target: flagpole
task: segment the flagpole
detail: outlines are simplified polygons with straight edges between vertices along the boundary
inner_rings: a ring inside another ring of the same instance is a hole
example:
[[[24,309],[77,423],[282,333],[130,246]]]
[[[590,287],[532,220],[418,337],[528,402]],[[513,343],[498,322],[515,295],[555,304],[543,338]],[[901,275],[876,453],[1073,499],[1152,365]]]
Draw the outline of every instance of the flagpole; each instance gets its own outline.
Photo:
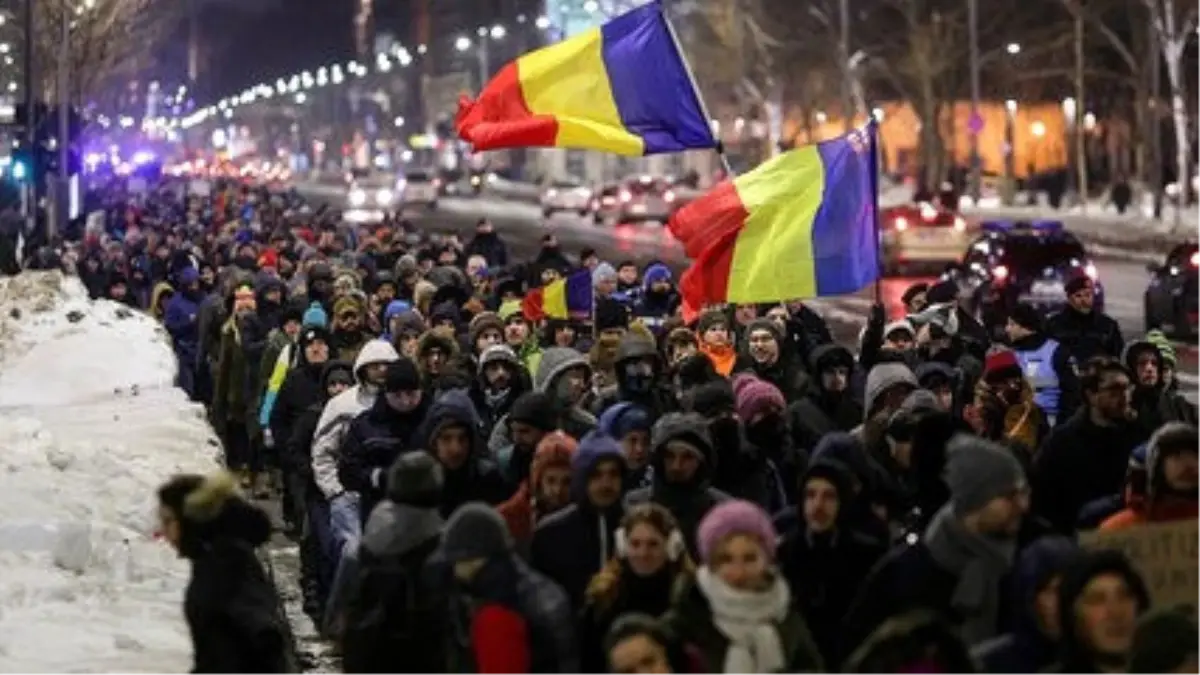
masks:
[[[877,253],[877,273],[874,285],[874,299],[876,304],[882,305],[882,283],[884,267],[882,244],[882,230],[880,220],[879,164],[878,147],[878,124],[874,117],[873,110],[867,110],[868,121],[867,128],[869,137],[872,168],[870,175],[870,183],[874,205],[873,214],[873,227]]]
[[[660,11],[669,34],[686,73],[700,109],[711,132],[712,117],[705,103],[690,63],[683,49],[679,38],[671,20],[660,2]],[[715,148],[727,177],[731,179],[735,176],[723,145],[718,138],[716,148]]]

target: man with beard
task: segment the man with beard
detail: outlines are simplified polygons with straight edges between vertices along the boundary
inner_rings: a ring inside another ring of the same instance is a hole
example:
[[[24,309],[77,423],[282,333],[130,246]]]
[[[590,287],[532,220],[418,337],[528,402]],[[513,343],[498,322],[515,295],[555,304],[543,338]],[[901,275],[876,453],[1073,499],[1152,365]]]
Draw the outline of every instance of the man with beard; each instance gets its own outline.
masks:
[[[199,328],[198,319],[200,304],[204,298],[200,287],[198,271],[192,267],[187,267],[178,276],[178,289],[168,302],[164,319],[164,326],[171,335],[179,367],[178,384],[193,401],[198,400],[196,384],[199,365]]]
[[[481,420],[483,433],[489,438],[497,422],[508,414],[514,402],[530,388],[527,377],[514,352],[507,345],[497,344],[484,350],[480,357],[476,376],[473,380],[469,393]]]
[[[559,428],[559,412],[552,397],[545,393],[532,391],[521,395],[515,401],[508,415],[500,419],[494,426],[488,445],[489,452],[496,459],[502,474],[511,486],[515,488],[528,478],[533,455],[537,446],[546,434]]]
[[[663,263],[656,263],[648,266],[644,272],[642,288],[633,307],[633,316],[647,326],[657,336],[661,336],[663,325],[667,319],[673,316],[681,303],[681,299],[673,284],[671,270]],[[618,271],[618,284],[621,277]]]
[[[552,347],[544,351],[534,381],[535,390],[549,394],[560,412],[559,422],[562,430],[579,440],[597,426],[596,418],[583,408],[586,398],[591,390],[592,369],[583,355],[573,349],[565,347]]]
[[[857,645],[887,619],[918,609],[929,610],[960,626],[964,644],[973,645],[999,634],[1005,582],[1016,553],[1018,536],[1030,496],[1022,467],[1006,448],[962,433],[950,441],[945,475],[951,499],[934,517],[919,540],[891,549],[868,575],[847,615],[843,647]]]
[[[1098,358],[1086,364],[1080,378],[1084,404],[1072,418],[1052,431],[1036,454],[1034,475],[1038,481],[1034,493],[1034,511],[1064,534],[1073,534],[1079,514],[1084,505],[1111,494],[1119,493],[1124,482],[1131,451],[1147,439],[1148,434],[1135,420],[1131,405],[1133,387],[1130,375],[1123,365],[1114,359]]]
[[[1067,281],[1065,288],[1068,302],[1064,308],[1046,321],[1046,333],[1067,348],[1078,365],[1098,356],[1120,357],[1124,350],[1124,343],[1118,323],[1106,314],[1095,311],[1095,283],[1082,273]]]
[[[338,360],[354,361],[360,351],[366,343],[373,339],[372,335],[365,330],[365,309],[359,301],[352,297],[347,296],[338,299],[334,304],[334,310],[331,331],[331,342],[330,346],[333,352],[332,356]]]
[[[734,370],[752,372],[755,376],[774,385],[789,402],[797,401],[804,394],[808,386],[808,377],[802,365],[794,361],[789,350],[785,350],[786,342],[776,323],[769,319],[755,319],[745,329],[745,350]]]

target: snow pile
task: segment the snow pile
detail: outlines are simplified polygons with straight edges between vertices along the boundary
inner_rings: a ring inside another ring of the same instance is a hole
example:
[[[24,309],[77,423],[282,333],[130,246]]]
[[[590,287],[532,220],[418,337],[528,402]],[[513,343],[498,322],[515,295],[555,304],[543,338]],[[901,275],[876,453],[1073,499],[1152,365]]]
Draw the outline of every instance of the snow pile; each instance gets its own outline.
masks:
[[[154,489],[173,472],[208,472],[215,469],[218,447],[201,409],[171,385],[176,367],[167,336],[150,317],[112,302],[90,302],[79,280],[56,273],[28,273],[0,280],[0,578],[0,670],[34,672],[183,672],[190,664],[190,645],[181,605],[188,567],[164,543],[154,539]]]

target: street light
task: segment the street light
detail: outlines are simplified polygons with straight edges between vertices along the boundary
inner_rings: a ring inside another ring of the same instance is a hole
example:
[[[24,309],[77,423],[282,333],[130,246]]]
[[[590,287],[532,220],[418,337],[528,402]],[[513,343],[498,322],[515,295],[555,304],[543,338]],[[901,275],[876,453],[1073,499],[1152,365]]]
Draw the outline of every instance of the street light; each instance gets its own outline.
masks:
[[[397,128],[403,127],[405,123],[405,118],[402,116],[397,116],[394,120],[394,126]]]
[[[456,50],[460,52],[464,52],[470,49],[471,45],[470,39],[464,36],[460,36],[455,42],[455,46]]]
[[[1022,44],[1015,42],[1011,42],[1006,45],[1006,50],[1009,55],[1017,55],[1021,53],[1022,49]]]
[[[1005,100],[1005,107],[1010,115],[1014,115],[1018,108],[1018,104],[1016,100],[1012,99]]]
[[[492,27],[490,31],[491,38],[497,40],[503,39],[506,35],[506,30],[504,26],[497,24]]]
[[[549,28],[551,23],[548,17],[544,16],[538,16],[535,22],[536,27],[541,30],[545,30]]]
[[[1039,138],[1043,137],[1046,133],[1046,127],[1044,123],[1040,121],[1035,121],[1031,123],[1030,131],[1035,137]]]

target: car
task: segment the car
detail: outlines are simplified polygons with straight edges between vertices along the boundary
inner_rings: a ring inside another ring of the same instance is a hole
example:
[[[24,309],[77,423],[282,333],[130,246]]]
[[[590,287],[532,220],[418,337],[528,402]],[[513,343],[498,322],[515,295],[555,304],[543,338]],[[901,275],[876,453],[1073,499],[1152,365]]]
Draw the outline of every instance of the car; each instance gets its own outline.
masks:
[[[407,169],[399,182],[400,203],[404,206],[416,204],[423,204],[430,210],[436,210],[444,181],[433,170],[417,169]]]
[[[596,224],[615,224],[651,221],[666,222],[672,213],[677,195],[665,182],[648,175],[641,175],[618,183],[604,186],[593,199],[592,206],[593,219]]]
[[[885,275],[891,276],[906,274],[913,270],[935,268],[939,273],[949,264],[956,263],[960,260],[962,251],[967,248],[977,231],[966,218],[953,210],[930,202],[921,202],[884,209],[880,216],[882,243],[882,256]]]
[[[570,180],[558,180],[552,182],[542,194],[540,199],[544,218],[559,212],[575,212],[582,218],[589,213],[593,197],[593,191],[578,181]]]
[[[1148,263],[1147,268],[1151,278],[1144,294],[1144,320],[1146,329],[1159,328],[1169,335],[1178,339],[1190,339],[1200,333],[1200,302],[1198,298],[1200,270],[1200,245],[1194,242],[1177,245],[1169,252],[1161,263]]]
[[[384,211],[394,209],[398,202],[398,194],[396,180],[392,175],[383,173],[372,173],[355,175],[350,178],[347,195],[347,204],[350,209],[362,211]]]
[[[1080,241],[1065,229],[1060,221],[994,221],[981,223],[981,232],[969,246],[960,264],[951,268],[946,274],[957,281],[962,295],[967,298],[967,309],[975,314],[993,338],[1001,339],[1011,309],[1018,303],[1028,303],[1048,315],[1063,308],[1067,301],[1065,289],[1066,282],[1080,274],[1093,280],[1095,291],[1095,311],[1103,311],[1104,293],[1097,269]]]

